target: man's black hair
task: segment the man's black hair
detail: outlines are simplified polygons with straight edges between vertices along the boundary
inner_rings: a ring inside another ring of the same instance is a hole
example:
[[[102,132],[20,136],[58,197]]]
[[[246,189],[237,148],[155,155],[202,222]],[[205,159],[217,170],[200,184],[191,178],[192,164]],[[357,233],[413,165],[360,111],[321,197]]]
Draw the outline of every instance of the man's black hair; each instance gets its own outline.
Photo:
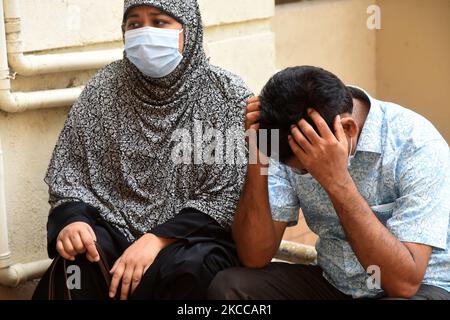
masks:
[[[309,66],[301,66],[286,69],[276,74],[271,78],[263,89],[260,97],[261,103],[261,108],[260,129],[266,129],[269,131],[273,129],[279,129],[279,153],[276,155],[271,152],[273,142],[269,139],[272,134],[268,133],[268,137],[267,154],[272,157],[277,156],[279,161],[284,163],[292,157],[293,153],[288,143],[288,137],[292,125],[296,124],[303,118],[316,128],[312,121],[307,114],[307,109],[312,108],[318,111],[333,131],[333,124],[337,115],[353,112],[353,104],[351,92],[340,79],[330,72],[320,68]]]
[[[371,106],[371,102],[370,99],[366,93],[360,89],[357,89],[359,88],[349,86],[348,88],[353,98],[357,99],[365,103],[370,107]]]

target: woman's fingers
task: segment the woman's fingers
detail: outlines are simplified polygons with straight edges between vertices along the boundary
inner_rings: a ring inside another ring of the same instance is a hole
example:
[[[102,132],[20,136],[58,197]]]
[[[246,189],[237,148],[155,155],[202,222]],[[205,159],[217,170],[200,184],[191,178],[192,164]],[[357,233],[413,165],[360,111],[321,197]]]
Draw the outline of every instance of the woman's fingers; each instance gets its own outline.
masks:
[[[112,268],[110,271],[110,274],[114,274],[118,266],[121,262],[121,257],[118,259],[117,259]]]
[[[125,270],[122,278],[122,282],[120,299],[123,300],[127,300],[129,295],[133,279],[134,271],[135,270],[134,265],[128,264]]]
[[[63,243],[60,239],[59,241],[58,239],[56,247],[57,251],[60,255],[62,257],[67,260],[68,260],[72,261],[76,259],[74,258],[76,257],[72,256],[65,251]]]
[[[135,293],[134,292],[139,285],[143,277],[144,273],[144,269],[140,267],[136,267],[132,278],[132,282],[131,293]]]
[[[70,240],[73,247],[77,254],[82,254],[86,252],[86,250],[85,246],[82,241],[80,236],[79,233],[75,233],[70,236]]]
[[[96,257],[99,255],[95,247],[96,236],[91,226],[84,222],[75,222],[68,225],[62,230],[58,236],[57,246],[57,250],[63,258],[73,261],[78,254],[83,254],[87,252],[87,257],[90,261],[94,262]]]
[[[91,226],[88,225],[86,229],[87,229],[87,230],[91,236],[94,242],[97,242],[97,238],[95,233]]]
[[[85,230],[81,230],[79,233],[84,247],[87,252],[86,256],[89,261],[93,262],[97,262],[101,259],[100,258],[99,254],[95,245],[94,239],[92,237],[90,232],[86,229]]]
[[[67,252],[70,256],[74,257],[78,254],[77,253],[72,244],[70,237],[63,237],[65,238],[61,239],[64,247],[65,252]]]
[[[117,264],[113,269],[115,270],[113,274],[113,275],[110,288],[110,293],[109,291],[110,298],[114,298],[116,295],[118,287],[122,279],[124,271],[125,271],[125,265],[120,259],[116,262]]]

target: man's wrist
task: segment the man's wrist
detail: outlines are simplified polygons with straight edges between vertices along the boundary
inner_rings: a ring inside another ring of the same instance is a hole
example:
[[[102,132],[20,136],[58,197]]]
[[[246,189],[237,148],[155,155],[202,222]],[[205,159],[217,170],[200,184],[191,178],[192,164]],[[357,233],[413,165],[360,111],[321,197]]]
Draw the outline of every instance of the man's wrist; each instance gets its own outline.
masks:
[[[349,172],[347,171],[339,177],[335,177],[325,184],[321,185],[329,195],[334,198],[338,197],[338,199],[340,195],[346,195],[357,190],[356,186]]]
[[[253,164],[249,163],[248,167],[247,176],[247,180],[251,179],[251,181],[255,181],[255,183],[263,183],[267,180],[269,172],[269,164],[260,164],[262,163]]]

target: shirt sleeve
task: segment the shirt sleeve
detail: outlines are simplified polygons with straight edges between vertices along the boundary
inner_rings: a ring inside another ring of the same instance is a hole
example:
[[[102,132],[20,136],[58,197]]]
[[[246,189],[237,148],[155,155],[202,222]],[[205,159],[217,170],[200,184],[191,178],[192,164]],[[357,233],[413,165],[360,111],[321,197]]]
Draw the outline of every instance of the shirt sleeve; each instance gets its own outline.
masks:
[[[287,173],[286,167],[282,164],[274,160],[271,160],[269,170],[268,184],[269,190],[269,198],[273,220],[280,222],[287,222],[290,227],[298,224],[299,214],[300,207],[298,197],[295,190],[292,186]]]
[[[428,245],[437,249],[447,249],[447,242],[449,226],[450,206],[450,154],[448,146],[443,140],[437,140],[428,143],[422,147],[411,150],[402,150],[402,155],[398,161],[396,177],[398,186],[399,197],[396,201],[392,217],[387,222],[388,229],[401,241]],[[410,145],[409,149],[414,149]]]

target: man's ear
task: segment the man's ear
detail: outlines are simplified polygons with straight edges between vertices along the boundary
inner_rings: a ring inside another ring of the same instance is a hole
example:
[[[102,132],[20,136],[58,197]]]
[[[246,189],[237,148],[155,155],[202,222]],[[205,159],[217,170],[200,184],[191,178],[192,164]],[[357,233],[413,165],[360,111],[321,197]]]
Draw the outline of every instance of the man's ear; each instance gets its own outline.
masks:
[[[352,137],[353,138],[358,136],[360,130],[358,125],[354,119],[350,116],[342,116],[341,122],[345,132],[348,137]]]

